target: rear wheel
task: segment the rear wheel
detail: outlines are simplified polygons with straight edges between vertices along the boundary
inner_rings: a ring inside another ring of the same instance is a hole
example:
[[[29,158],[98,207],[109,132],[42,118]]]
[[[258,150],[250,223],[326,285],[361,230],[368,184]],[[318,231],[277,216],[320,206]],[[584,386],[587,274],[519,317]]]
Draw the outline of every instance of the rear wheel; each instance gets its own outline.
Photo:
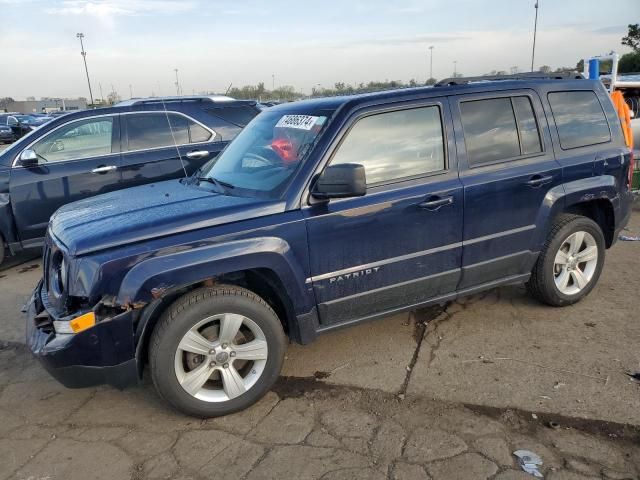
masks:
[[[575,303],[583,298],[595,287],[603,267],[605,255],[605,243],[604,236],[598,224],[588,218],[575,215],[563,214],[556,221],[550,233],[547,241],[537,261],[527,286],[530,293],[539,300],[553,306],[563,306]]]
[[[220,286],[193,291],[180,298],[166,311],[153,332],[150,349],[150,362],[152,379],[160,395],[177,409],[190,415],[208,417],[224,415],[246,408],[262,397],[278,378],[283,362],[286,345],[286,339],[279,319],[265,301],[248,290],[233,286]]]

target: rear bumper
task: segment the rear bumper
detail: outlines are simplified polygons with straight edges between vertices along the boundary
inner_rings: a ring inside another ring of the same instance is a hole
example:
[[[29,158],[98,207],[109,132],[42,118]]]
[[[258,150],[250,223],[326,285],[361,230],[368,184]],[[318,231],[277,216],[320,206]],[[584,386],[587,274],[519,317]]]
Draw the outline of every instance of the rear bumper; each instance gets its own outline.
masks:
[[[627,225],[630,219],[632,213],[634,196],[631,192],[627,192],[621,195],[619,207],[615,213],[616,223],[614,231],[613,244],[617,242],[619,236],[622,231]]]
[[[107,384],[120,388],[135,385],[138,381],[138,370],[133,345],[133,333],[131,312],[126,312],[77,334],[56,334],[52,326],[52,319],[43,306],[40,296],[41,281],[34,291],[27,308],[26,343],[33,354],[53,377],[68,388],[79,388]]]

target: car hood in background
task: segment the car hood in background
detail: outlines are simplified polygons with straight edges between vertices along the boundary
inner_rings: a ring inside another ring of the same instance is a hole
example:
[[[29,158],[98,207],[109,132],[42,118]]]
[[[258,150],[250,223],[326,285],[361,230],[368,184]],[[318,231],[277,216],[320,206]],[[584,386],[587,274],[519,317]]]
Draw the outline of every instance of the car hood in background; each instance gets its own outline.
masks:
[[[178,180],[171,180],[117,191],[89,198],[63,206],[51,217],[50,230],[54,237],[61,241],[72,255],[79,255],[172,234],[283,212],[285,203],[281,201],[222,195],[208,189],[185,184]]]

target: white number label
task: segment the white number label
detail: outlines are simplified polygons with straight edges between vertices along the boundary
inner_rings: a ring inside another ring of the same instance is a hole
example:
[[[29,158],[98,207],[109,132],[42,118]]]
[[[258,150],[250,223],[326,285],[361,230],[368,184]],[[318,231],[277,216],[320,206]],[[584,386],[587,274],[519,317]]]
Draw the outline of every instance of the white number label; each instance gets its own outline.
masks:
[[[277,122],[276,127],[286,128],[290,128],[306,130],[311,130],[317,122],[319,117],[307,115],[285,115]]]

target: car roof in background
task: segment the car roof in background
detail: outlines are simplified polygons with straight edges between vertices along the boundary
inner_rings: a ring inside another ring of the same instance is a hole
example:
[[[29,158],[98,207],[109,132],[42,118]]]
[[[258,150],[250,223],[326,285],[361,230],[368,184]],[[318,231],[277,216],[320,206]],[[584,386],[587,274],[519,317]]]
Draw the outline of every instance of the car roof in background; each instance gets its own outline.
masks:
[[[131,106],[143,104],[168,102],[199,101],[209,101],[215,103],[234,102],[238,100],[224,95],[195,95],[193,96],[179,96],[157,97],[135,98],[122,101],[114,105],[114,107],[118,107]]]

